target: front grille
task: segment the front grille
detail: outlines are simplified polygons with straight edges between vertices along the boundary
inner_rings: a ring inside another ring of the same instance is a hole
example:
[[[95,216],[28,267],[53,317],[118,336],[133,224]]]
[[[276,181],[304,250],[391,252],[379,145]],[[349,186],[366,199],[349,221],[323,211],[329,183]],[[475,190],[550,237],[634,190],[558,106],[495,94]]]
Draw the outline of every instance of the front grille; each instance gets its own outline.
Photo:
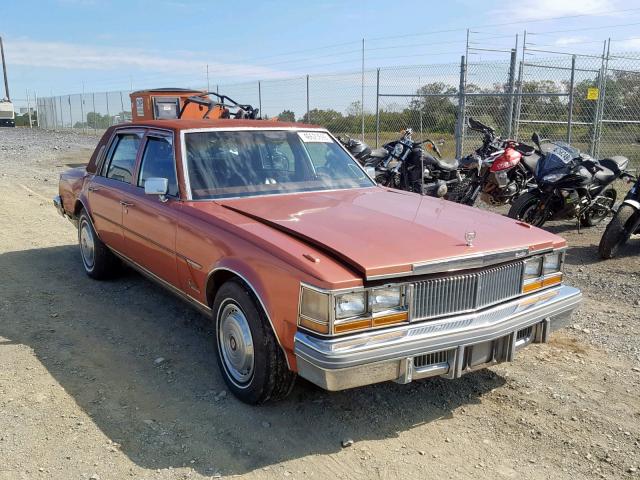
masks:
[[[534,327],[530,326],[526,328],[518,331],[516,340],[519,340],[528,339],[531,335]]]
[[[412,320],[428,319],[475,310],[499,303],[520,294],[524,262],[516,262],[466,274],[461,274],[426,280],[413,283]]]

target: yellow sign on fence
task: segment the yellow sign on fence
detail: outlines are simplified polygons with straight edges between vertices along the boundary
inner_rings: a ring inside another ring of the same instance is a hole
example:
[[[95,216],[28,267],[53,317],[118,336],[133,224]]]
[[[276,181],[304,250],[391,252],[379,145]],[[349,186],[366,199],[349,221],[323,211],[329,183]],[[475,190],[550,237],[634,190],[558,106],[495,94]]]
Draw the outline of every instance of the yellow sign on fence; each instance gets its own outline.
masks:
[[[599,89],[595,87],[590,87],[592,88],[588,88],[587,93],[586,99],[589,100],[598,100],[599,96]]]

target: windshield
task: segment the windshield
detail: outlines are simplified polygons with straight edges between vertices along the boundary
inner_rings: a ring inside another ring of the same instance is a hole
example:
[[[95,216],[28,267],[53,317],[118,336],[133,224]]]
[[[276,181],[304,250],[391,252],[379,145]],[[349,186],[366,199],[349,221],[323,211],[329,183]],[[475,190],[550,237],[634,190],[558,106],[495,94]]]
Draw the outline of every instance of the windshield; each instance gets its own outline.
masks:
[[[369,187],[375,184],[356,163],[325,131],[297,131],[287,130],[263,131],[249,130],[245,131],[210,131],[185,133],[187,169],[193,199],[214,199],[218,198],[261,195]]]
[[[580,151],[566,143],[562,142],[549,142],[542,145],[542,150],[545,155],[541,158],[537,165],[537,176],[543,176],[551,172],[569,168],[570,161],[581,156]]]

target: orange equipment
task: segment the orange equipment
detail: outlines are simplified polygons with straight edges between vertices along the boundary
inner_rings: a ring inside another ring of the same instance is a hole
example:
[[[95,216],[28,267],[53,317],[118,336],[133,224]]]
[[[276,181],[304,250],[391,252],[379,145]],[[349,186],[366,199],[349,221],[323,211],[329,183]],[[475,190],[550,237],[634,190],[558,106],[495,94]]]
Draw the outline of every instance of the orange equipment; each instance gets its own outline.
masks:
[[[208,119],[231,118],[258,119],[258,109],[254,109],[251,105],[240,104],[228,97],[214,92],[210,92],[178,88],[161,88],[134,92],[130,94],[132,109],[132,121],[134,122],[158,119]],[[218,102],[212,101],[211,96],[218,97]],[[231,114],[230,108],[237,110]]]

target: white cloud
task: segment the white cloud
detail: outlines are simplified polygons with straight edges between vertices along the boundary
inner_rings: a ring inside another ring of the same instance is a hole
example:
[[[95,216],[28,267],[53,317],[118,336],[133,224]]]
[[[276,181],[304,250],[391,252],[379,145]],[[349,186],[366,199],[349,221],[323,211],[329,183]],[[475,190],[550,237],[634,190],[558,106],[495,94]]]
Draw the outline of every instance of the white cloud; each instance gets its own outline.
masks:
[[[554,45],[559,46],[568,46],[582,43],[588,40],[586,37],[578,36],[573,36],[569,37],[560,37],[554,41]]]
[[[619,41],[612,41],[612,50],[614,47],[617,52],[623,51],[636,51],[640,50],[640,37],[635,38],[630,38],[625,40]]]
[[[515,20],[536,20],[566,16],[577,15],[606,15],[610,12],[623,7],[619,7],[617,0],[523,0],[525,1],[516,2],[508,8],[508,14],[512,16]]]
[[[198,52],[186,51],[171,51],[160,53],[137,48],[129,48],[73,44],[75,43],[37,41],[25,38],[11,40],[11,48],[6,52],[8,64],[42,68],[46,67],[73,70],[142,70],[151,72],[181,74],[198,73],[201,77],[207,63],[211,72],[215,72],[216,77],[258,77],[263,79],[278,78],[290,75],[286,72],[274,70],[266,67],[240,63],[222,63],[209,60]]]

